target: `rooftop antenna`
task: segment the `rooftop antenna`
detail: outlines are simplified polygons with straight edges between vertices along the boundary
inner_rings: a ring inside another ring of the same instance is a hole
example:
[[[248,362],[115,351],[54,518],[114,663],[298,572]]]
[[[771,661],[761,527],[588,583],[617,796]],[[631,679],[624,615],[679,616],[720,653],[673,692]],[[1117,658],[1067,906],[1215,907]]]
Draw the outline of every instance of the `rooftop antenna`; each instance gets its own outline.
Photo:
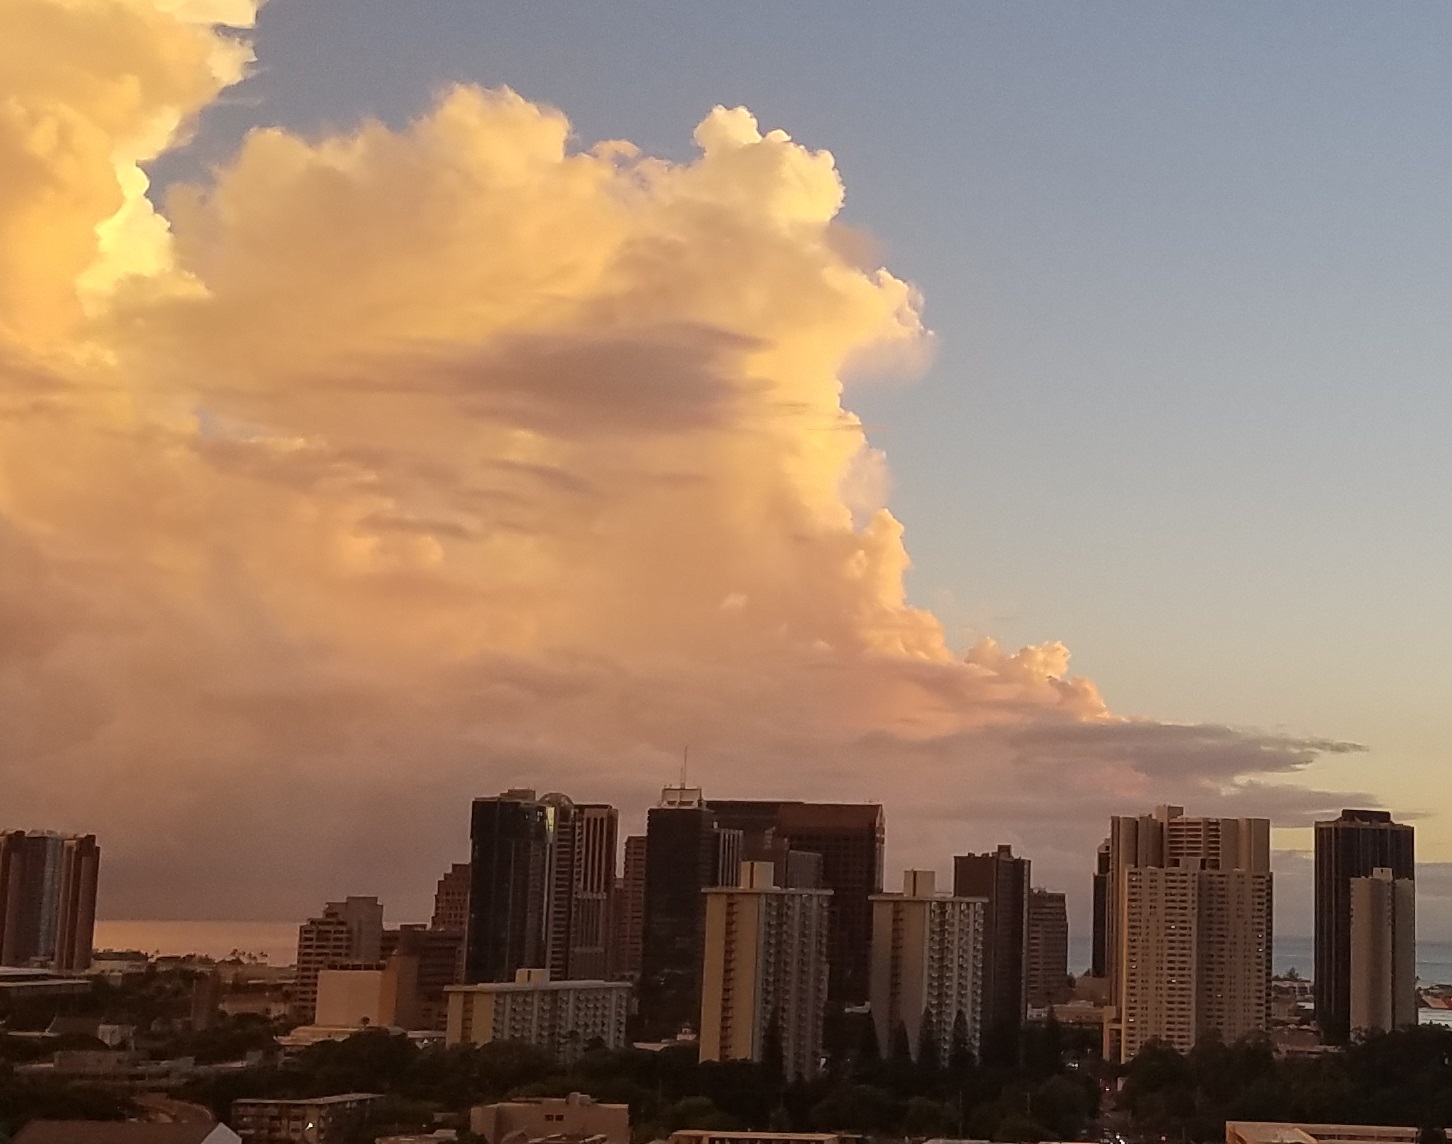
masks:
[[[683,754],[681,766],[681,786],[682,790],[686,789],[688,774],[689,747],[688,745],[683,748]]]

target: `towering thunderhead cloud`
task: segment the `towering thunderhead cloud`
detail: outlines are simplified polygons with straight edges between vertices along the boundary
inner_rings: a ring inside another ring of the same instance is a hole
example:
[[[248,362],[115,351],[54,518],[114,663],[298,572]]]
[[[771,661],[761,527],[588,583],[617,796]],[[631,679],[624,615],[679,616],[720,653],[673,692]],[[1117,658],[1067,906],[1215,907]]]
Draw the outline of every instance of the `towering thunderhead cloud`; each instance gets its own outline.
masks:
[[[176,189],[157,212],[141,165],[175,142],[210,98],[243,76],[251,53],[238,31],[253,14],[242,0],[12,0],[0,9],[0,647],[0,760],[12,817],[102,832],[111,856],[110,913],[289,913],[332,891],[375,889],[416,902],[430,872],[462,843],[465,798],[522,781],[640,806],[693,743],[712,792],[885,799],[901,856],[926,860],[998,840],[1007,819],[1046,863],[1083,864],[1108,809],[1174,796],[1265,803],[1253,775],[1296,770],[1331,745],[1115,719],[1057,644],[1007,655],[988,639],[956,656],[934,617],[905,603],[902,530],[883,504],[886,465],[842,403],[843,377],[915,360],[925,343],[914,290],[863,258],[863,244],[835,222],[843,190],[831,156],[759,128],[745,109],[714,109],[696,130],[697,159],[669,164],[617,142],[574,148],[564,116],[507,92],[456,87],[402,131],[372,122],[320,140],[260,129],[206,185]],[[1297,813],[1322,801],[1273,787]]]

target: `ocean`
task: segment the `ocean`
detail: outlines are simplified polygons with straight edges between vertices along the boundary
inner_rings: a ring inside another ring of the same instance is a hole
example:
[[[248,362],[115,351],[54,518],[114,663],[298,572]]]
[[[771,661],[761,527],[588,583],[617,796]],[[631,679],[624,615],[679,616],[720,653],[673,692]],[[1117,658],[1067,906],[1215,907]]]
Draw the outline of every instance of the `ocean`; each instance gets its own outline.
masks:
[[[97,920],[95,942],[97,949],[133,949],[155,954],[177,954],[196,953],[220,959],[235,951],[254,954],[273,964],[290,964],[296,949],[299,921],[201,921]],[[1273,960],[1275,973],[1283,974],[1294,968],[1301,976],[1311,978],[1314,967],[1313,939],[1307,936],[1280,936],[1275,939]],[[1418,943],[1418,975],[1422,984],[1452,984],[1452,941],[1423,941]],[[1070,969],[1076,973],[1086,970],[1090,963],[1090,942],[1079,937],[1070,941]]]

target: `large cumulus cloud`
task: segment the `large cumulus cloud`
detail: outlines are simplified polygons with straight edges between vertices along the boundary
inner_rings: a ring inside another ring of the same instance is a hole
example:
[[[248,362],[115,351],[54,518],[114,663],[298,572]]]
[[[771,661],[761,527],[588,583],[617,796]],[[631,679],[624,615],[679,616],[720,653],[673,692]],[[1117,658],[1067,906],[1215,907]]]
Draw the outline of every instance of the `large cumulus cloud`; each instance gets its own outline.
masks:
[[[204,185],[178,189],[154,212],[141,171],[248,62],[246,42],[211,22],[249,23],[249,5],[160,0],[13,0],[0,11],[0,170],[0,303],[0,762],[13,820],[97,830],[109,852],[105,910],[113,916],[288,916],[338,892],[382,892],[401,914],[418,913],[438,867],[461,853],[468,797],[523,783],[616,801],[637,819],[688,744],[711,794],[876,798],[888,803],[893,862],[941,863],[953,851],[1011,839],[1039,858],[1044,882],[1083,877],[1108,813],[1167,801],[1298,818],[1330,808],[1330,797],[1275,781],[1346,745],[1117,718],[1057,644],[1009,652],[988,641],[955,653],[934,616],[906,602],[903,530],[885,507],[886,465],[843,402],[843,377],[917,362],[927,343],[914,290],[871,262],[835,221],[844,190],[831,156],[760,128],[745,109],[714,109],[697,128],[695,160],[668,164],[619,141],[578,147],[562,114],[505,92],[458,86],[403,130],[372,123],[320,139],[261,129]]]

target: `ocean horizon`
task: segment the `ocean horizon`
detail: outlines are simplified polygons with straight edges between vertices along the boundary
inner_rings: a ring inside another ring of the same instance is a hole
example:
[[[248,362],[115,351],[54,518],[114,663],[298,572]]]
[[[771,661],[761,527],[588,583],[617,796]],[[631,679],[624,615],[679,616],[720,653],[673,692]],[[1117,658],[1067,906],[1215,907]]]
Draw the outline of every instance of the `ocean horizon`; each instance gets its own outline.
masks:
[[[151,954],[170,955],[198,954],[216,959],[226,958],[234,951],[256,956],[276,966],[290,964],[295,958],[299,921],[171,920],[97,920],[94,943],[97,949],[137,950]],[[1314,975],[1314,939],[1306,935],[1288,935],[1275,938],[1273,956],[1273,971],[1281,975],[1293,970],[1305,978]],[[1417,973],[1422,984],[1452,984],[1452,941],[1419,941],[1417,949]],[[1078,937],[1070,942],[1070,969],[1077,974],[1086,970],[1090,963],[1090,942]]]

